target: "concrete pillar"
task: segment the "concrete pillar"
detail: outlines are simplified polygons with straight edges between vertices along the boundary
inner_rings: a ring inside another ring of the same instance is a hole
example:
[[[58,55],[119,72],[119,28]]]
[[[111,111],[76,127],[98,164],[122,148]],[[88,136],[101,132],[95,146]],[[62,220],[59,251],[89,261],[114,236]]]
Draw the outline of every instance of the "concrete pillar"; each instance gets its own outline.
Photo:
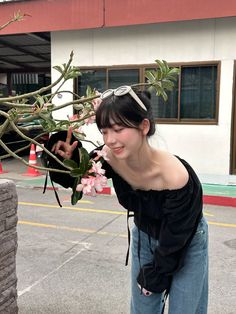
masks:
[[[16,228],[17,222],[17,197],[16,188],[14,182],[9,180],[1,179],[0,182],[0,314],[14,314],[18,313],[17,300],[17,288],[16,265],[17,237],[17,232]]]

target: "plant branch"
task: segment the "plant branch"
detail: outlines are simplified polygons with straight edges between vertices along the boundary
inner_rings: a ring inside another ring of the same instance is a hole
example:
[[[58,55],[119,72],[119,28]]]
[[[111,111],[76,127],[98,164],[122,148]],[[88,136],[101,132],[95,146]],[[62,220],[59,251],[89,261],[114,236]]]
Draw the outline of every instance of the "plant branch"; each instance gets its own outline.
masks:
[[[16,154],[21,152],[25,150],[31,146],[31,142],[25,146],[14,151],[12,152]],[[9,154],[6,154],[0,157],[1,161],[3,159],[5,159],[12,156],[12,155],[8,153]],[[44,134],[45,135],[49,133],[45,132],[43,133],[42,133],[38,135],[35,138],[34,136],[35,141],[37,138],[41,138]],[[24,139],[23,141],[25,141]]]
[[[22,109],[26,108],[30,108],[32,111],[33,105],[29,104],[24,104],[14,103],[7,101],[5,101],[4,104],[5,106],[13,108],[20,108]]]
[[[8,26],[13,23],[19,21],[24,20],[22,19],[26,16],[31,16],[28,14],[24,14],[22,15],[19,10],[18,12],[14,14],[14,15],[9,21],[4,24],[0,26],[0,31]]]
[[[84,102],[88,102],[100,97],[100,95],[93,95],[95,96],[87,97],[82,97],[78,100],[71,101],[61,105],[55,107],[50,111],[54,111],[59,110],[70,105],[84,103]]]
[[[101,145],[96,145],[93,141],[84,139],[79,139],[83,142],[87,142],[90,143],[97,148]]]
[[[10,124],[9,120],[7,120],[9,119],[5,120],[3,124],[1,125],[0,130],[0,139],[1,139],[5,132],[8,128]]]
[[[21,157],[19,156],[7,147],[4,142],[0,139],[0,144],[4,149],[6,151],[14,158],[19,160],[27,166],[29,166],[29,167],[45,171],[57,172],[62,173],[70,174],[70,171],[67,171],[58,169],[48,168],[40,166],[35,166],[30,164]]]
[[[18,129],[16,125],[15,125],[13,121],[10,121],[10,125],[12,126],[13,130],[14,130],[23,138],[31,142],[40,147],[49,155],[59,163],[59,164],[68,169],[71,170],[71,168],[67,166],[65,166],[61,160],[60,160],[53,154],[41,144],[33,139],[32,139],[28,137]]]

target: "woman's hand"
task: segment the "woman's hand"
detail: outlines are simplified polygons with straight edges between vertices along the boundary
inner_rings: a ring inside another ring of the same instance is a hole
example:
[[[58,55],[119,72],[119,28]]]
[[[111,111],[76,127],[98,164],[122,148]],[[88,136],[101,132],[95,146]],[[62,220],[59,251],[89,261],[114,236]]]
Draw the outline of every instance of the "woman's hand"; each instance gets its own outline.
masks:
[[[55,144],[54,144],[52,148],[52,152],[61,156],[65,159],[71,159],[73,152],[77,146],[78,145],[78,141],[74,141],[71,145],[72,134],[72,130],[71,126],[68,130],[67,134],[66,141],[59,141]]]
[[[141,290],[143,295],[148,296],[152,295],[152,292],[149,291],[144,288],[140,288],[142,287],[138,284],[139,289]]]

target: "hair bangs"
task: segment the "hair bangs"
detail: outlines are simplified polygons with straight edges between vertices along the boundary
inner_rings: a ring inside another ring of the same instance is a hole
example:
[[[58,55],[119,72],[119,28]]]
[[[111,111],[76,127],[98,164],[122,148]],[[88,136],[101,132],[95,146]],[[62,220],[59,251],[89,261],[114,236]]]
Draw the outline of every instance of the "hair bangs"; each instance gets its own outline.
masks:
[[[124,114],[120,108],[119,109],[120,106],[113,102],[109,103],[105,100],[99,107],[96,113],[96,122],[98,129],[111,128],[114,124],[119,125],[123,125],[121,126],[132,128],[137,126],[131,122]]]

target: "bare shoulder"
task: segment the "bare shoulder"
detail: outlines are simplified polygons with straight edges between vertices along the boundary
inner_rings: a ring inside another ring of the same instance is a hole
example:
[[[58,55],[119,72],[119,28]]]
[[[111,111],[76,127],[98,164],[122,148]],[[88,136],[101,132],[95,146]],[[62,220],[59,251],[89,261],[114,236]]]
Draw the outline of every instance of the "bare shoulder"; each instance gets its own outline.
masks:
[[[162,152],[162,163],[161,161],[162,169],[162,173],[163,181],[164,181],[167,188],[171,190],[174,189],[179,189],[185,186],[189,180],[189,176],[188,172],[186,168],[178,158],[171,154],[167,152]]]

